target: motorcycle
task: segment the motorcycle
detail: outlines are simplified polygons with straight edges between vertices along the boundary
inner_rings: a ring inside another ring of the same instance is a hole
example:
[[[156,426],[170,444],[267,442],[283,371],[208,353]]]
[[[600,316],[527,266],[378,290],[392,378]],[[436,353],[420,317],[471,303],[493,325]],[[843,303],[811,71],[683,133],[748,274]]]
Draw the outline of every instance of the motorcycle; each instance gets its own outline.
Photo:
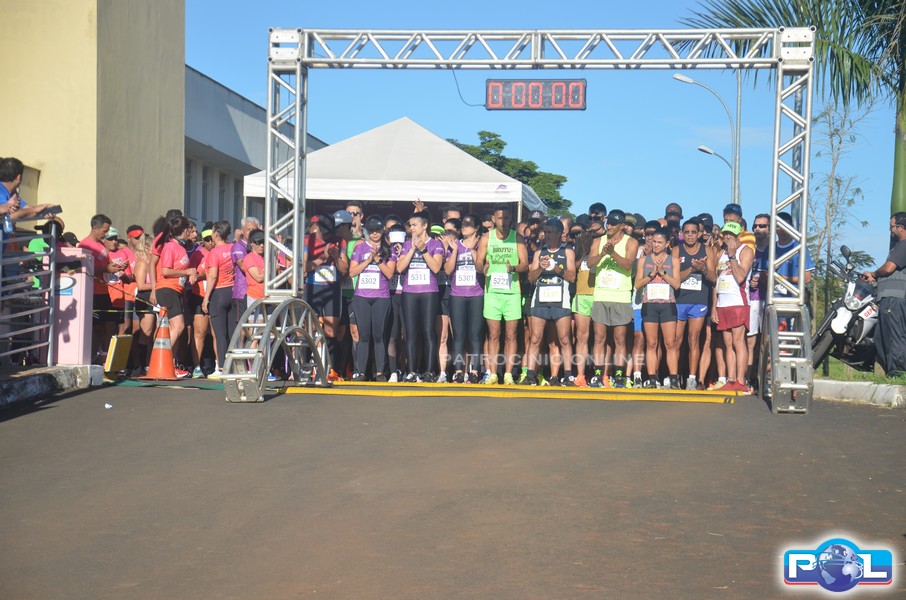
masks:
[[[828,267],[828,273],[847,282],[844,296],[834,301],[812,338],[813,367],[817,367],[828,354],[845,364],[858,370],[870,372],[874,369],[875,357],[875,347],[872,334],[878,322],[879,311],[877,302],[875,285],[866,281],[853,271],[855,267],[849,261],[851,250],[845,245],[839,250],[846,261],[845,266],[835,259]]]

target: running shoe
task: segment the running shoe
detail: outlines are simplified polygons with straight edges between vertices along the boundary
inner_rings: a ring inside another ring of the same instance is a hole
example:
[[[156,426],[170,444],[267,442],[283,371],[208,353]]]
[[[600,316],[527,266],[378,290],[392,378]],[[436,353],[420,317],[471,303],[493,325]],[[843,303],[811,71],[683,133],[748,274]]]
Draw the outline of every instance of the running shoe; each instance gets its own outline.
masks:
[[[436,383],[447,383],[447,376],[445,371],[442,371],[439,375],[436,380]]]
[[[650,377],[644,381],[642,385],[643,388],[650,389],[656,389],[658,386],[656,379],[652,377]]]
[[[477,384],[481,381],[477,372],[470,372],[467,380],[469,384]]]
[[[482,384],[487,385],[498,385],[498,375],[495,373],[487,373],[481,382]],[[510,378],[512,381],[512,377],[510,374]]]
[[[273,373],[269,373],[267,377],[267,381],[270,382],[275,382],[279,380],[279,378]]]
[[[374,380],[375,382],[384,383],[388,381],[387,376],[382,373],[378,373],[380,374],[375,375]]]
[[[364,373],[358,372],[354,372],[352,375],[351,380],[354,382],[363,382],[367,380],[366,376]]]
[[[216,380],[222,379],[221,378],[222,372],[219,368],[207,375],[207,379]]]
[[[686,387],[684,388],[688,391],[695,391],[697,388],[697,382],[695,376],[691,376],[687,378]]]
[[[505,373],[504,376],[503,380],[503,384],[507,386],[512,386],[516,385],[512,374],[510,373]]]
[[[437,378],[433,373],[427,372],[418,375],[418,381],[424,383],[434,383]]]
[[[626,378],[624,377],[616,377],[613,382],[613,388],[618,389],[622,389],[626,387]]]
[[[538,378],[538,382],[540,386],[549,386],[550,384],[547,379],[543,376],[543,374],[539,372],[537,376]]]
[[[528,375],[524,378],[522,378],[522,383],[519,385],[532,386],[538,386],[539,382],[536,376]]]
[[[200,366],[197,366],[193,369],[192,374],[192,378],[195,379],[199,379],[204,378],[204,374]]]
[[[674,390],[679,390],[681,389],[679,379],[677,378],[672,377],[671,376],[670,381],[669,389]]]
[[[394,371],[395,372],[392,372],[387,381],[390,383],[397,383],[399,380],[399,376],[398,372]]]
[[[523,384],[527,377],[528,376],[527,369],[523,369],[525,370],[522,370],[519,377],[517,381],[517,384]]]
[[[561,379],[561,382],[564,387],[576,387],[576,377],[574,376],[568,376],[570,377]]]
[[[552,376],[548,381],[548,385],[556,387],[561,387],[564,385],[563,384],[560,378],[555,376]]]
[[[342,381],[343,381],[343,379],[336,370],[335,370],[331,368],[328,374],[327,378],[329,382]]]
[[[640,373],[635,373],[633,379],[633,387],[644,387],[644,383]]]
[[[589,387],[606,387],[605,382],[605,378],[602,374],[600,370],[595,370],[594,374],[589,381],[588,384]]]
[[[726,380],[722,381],[718,380],[707,387],[707,390],[710,391],[722,389],[723,387],[727,385],[727,381]]]
[[[452,383],[456,384],[460,384],[464,383],[465,379],[463,372],[457,372],[453,375],[452,382]]]
[[[588,382],[583,374],[581,375],[575,376],[574,381],[574,385],[577,387],[588,387]]]
[[[178,378],[185,378],[190,376],[191,374],[190,372],[181,368],[178,367],[174,369],[175,376]]]
[[[402,382],[407,383],[416,383],[418,380],[418,376],[413,372],[408,372],[402,380]]]

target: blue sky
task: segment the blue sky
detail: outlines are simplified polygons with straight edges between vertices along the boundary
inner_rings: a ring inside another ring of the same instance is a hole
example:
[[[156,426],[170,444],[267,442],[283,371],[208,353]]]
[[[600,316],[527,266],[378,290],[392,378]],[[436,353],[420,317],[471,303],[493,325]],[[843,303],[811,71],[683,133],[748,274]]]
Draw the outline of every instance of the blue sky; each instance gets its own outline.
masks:
[[[476,144],[478,130],[497,132],[508,144],[504,154],[536,162],[540,169],[569,177],[561,193],[573,202],[573,212],[583,212],[593,202],[602,201],[610,208],[630,209],[651,218],[660,217],[667,202],[680,202],[687,216],[707,211],[717,215],[730,198],[730,171],[720,159],[696,151],[703,144],[731,159],[730,124],[721,103],[704,89],[672,80],[672,71],[606,71],[558,72],[564,76],[588,79],[588,110],[556,112],[491,112],[462,103],[451,72],[417,71],[311,70],[309,132],[331,144],[405,116],[443,137]],[[447,5],[432,2],[347,0],[343,2],[204,0],[186,0],[186,63],[263,106],[267,98],[267,28],[272,27],[356,29],[646,29],[679,28],[678,19],[690,15],[697,2],[650,0],[644,3],[578,2],[567,4],[533,0],[492,2],[464,0]],[[860,141],[845,158],[840,168],[843,175],[856,177],[866,199],[856,209],[857,217],[871,222],[868,228],[852,226],[844,231],[845,242],[872,255],[880,265],[886,255],[892,174],[894,110],[884,102],[860,125]],[[740,195],[747,218],[769,209],[775,89],[761,76],[757,85],[743,82]],[[684,72],[718,91],[734,112],[736,99],[735,74],[721,71]],[[457,80],[466,103],[483,104],[485,79],[495,76],[490,71],[458,71]],[[813,157],[812,183],[827,165]],[[813,110],[816,115],[824,102],[817,88]],[[506,77],[532,77],[527,70]]]

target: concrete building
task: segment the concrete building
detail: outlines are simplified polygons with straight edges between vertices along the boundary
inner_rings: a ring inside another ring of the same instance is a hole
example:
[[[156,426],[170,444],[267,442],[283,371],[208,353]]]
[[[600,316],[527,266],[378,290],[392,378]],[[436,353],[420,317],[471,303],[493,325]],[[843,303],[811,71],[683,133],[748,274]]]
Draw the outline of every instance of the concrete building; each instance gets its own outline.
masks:
[[[4,61],[4,92],[0,97],[0,156],[16,156],[29,166],[29,184],[21,193],[28,202],[62,203],[67,227],[81,237],[87,233],[90,216],[99,212],[107,213],[116,224],[136,222],[149,223],[183,194],[185,51],[185,13],[183,0],[78,0],[28,2],[0,0],[0,13],[6,26],[0,40],[0,53],[8,59]]]
[[[225,218],[236,224],[243,213],[242,177],[266,168],[266,110],[185,64],[185,0],[90,0],[42,1],[0,0],[0,11],[7,26],[0,40],[0,52],[10,59],[4,62],[4,92],[0,97],[0,156],[16,156],[27,165],[21,193],[29,203],[61,203],[66,226],[80,238],[87,234],[91,215],[107,213],[119,229],[135,223],[148,227],[169,208],[181,208],[190,216],[200,221]],[[327,145],[309,136],[310,151]]]

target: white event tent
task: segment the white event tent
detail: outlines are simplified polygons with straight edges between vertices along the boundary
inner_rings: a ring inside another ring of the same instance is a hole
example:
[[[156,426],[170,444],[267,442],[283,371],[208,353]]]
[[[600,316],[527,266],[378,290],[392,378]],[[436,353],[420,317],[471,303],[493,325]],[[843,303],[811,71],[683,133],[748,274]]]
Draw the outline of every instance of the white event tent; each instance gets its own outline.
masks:
[[[306,199],[313,200],[403,202],[410,203],[417,198],[428,204],[438,203],[449,206],[467,206],[472,203],[488,203],[507,202],[518,203],[520,218],[523,206],[530,211],[545,211],[545,206],[532,188],[494,169],[404,116],[397,120],[310,153],[307,158]],[[244,194],[247,200],[265,198],[266,171],[244,177]],[[292,181],[280,182],[283,189],[291,189]]]

